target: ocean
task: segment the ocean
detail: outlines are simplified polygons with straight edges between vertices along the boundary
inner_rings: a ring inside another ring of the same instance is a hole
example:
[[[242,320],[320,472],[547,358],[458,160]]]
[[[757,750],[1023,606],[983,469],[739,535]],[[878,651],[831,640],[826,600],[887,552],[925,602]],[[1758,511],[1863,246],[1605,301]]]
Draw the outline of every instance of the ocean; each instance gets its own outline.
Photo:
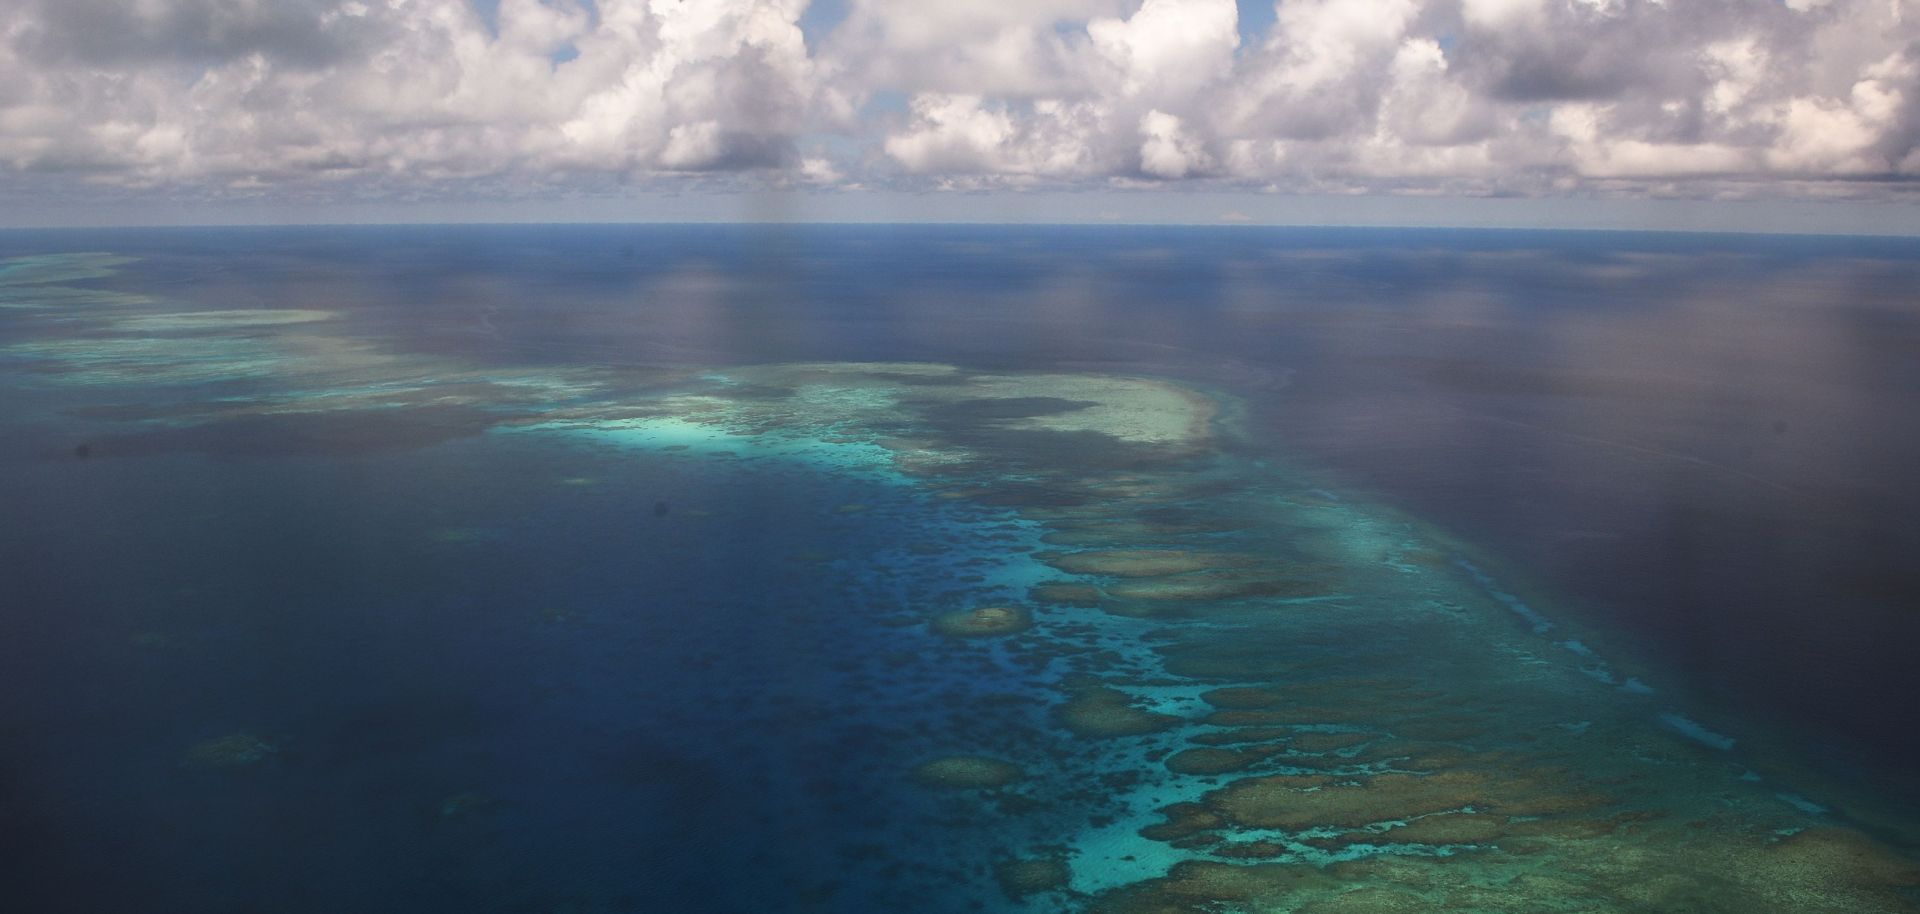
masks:
[[[1920,910],[1920,663],[1920,240],[1880,238],[1442,230],[948,226],[416,226],[0,232],[0,893],[17,912],[459,912],[1902,911]]]

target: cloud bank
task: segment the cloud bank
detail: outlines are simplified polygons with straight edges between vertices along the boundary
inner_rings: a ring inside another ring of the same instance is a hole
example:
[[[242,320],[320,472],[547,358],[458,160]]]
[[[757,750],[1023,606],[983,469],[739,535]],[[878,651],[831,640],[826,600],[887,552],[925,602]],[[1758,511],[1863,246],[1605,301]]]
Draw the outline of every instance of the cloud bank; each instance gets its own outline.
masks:
[[[856,0],[809,12],[807,0],[179,0],[15,0],[0,28],[0,195],[54,187],[122,188],[203,198],[333,199],[654,188],[952,189],[1118,187],[1546,196],[1570,194],[1904,198],[1920,177],[1920,0],[1284,0],[1248,18],[1233,0],[975,0],[964,5]]]

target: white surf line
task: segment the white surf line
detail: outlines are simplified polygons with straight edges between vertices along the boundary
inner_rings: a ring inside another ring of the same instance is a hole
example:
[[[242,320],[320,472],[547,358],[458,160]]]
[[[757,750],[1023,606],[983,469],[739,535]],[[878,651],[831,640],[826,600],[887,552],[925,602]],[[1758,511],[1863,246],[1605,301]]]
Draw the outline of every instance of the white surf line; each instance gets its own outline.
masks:
[[[1633,695],[1650,695],[1658,691],[1635,677],[1619,680],[1602,657],[1578,637],[1549,642],[1573,655],[1579,662],[1579,672],[1620,692]],[[1467,559],[1455,557],[1455,564],[1466,570],[1482,590],[1530,624],[1534,633],[1543,636],[1557,627],[1556,623],[1501,587],[1495,578]],[[1721,751],[1731,751],[1737,742],[1734,738],[1710,729],[1678,711],[1665,711],[1658,714],[1656,719],[1667,728],[1699,744]]]
[[[1556,627],[1555,623],[1544,616],[1513,594],[1502,589],[1496,580],[1477,565],[1466,559],[1455,556],[1454,563],[1468,572],[1485,593],[1503,605],[1516,615],[1528,622],[1534,634],[1544,635]],[[1591,657],[1593,653],[1578,641],[1570,643],[1581,645],[1578,653]]]
[[[1664,712],[1659,715],[1659,720],[1669,728],[1694,741],[1721,751],[1729,751],[1737,744],[1735,739],[1711,730],[1691,719],[1677,712]]]
[[[1655,714],[1654,718],[1659,725],[1697,744],[1719,752],[1732,753],[1738,744],[1737,738],[1712,729],[1677,710],[1665,710]],[[1597,666],[1581,668],[1581,672],[1621,693],[1638,696],[1654,695],[1658,691],[1635,677],[1618,680],[1595,651],[1578,639],[1568,639],[1551,643]],[[1557,625],[1500,588],[1496,579],[1465,559],[1456,557],[1455,562],[1464,568],[1485,591],[1526,620],[1533,623],[1535,632],[1543,635]],[[1808,815],[1821,816],[1831,813],[1827,807],[1800,794],[1784,790],[1775,794],[1780,801]],[[1762,781],[1757,773],[1749,771],[1743,780]]]
[[[1636,695],[1652,695],[1657,691],[1636,677],[1620,678],[1601,654],[1579,637],[1565,637],[1558,640],[1547,638],[1549,643],[1572,656],[1580,673],[1620,692]],[[1465,570],[1482,591],[1527,623],[1533,633],[1544,638],[1561,625],[1504,588],[1496,578],[1468,559],[1457,555],[1452,558],[1455,565]]]

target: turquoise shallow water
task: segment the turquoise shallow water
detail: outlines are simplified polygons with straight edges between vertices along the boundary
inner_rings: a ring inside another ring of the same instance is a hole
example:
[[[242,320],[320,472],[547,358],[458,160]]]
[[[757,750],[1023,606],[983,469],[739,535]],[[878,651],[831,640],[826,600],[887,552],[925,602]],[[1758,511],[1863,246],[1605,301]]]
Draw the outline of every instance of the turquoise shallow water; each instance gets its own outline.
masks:
[[[1010,240],[981,231],[572,230],[71,236],[13,242],[85,252],[10,261],[0,272],[9,598],[0,788],[10,883],[33,910],[1904,911],[1916,880],[1897,691],[1911,634],[1904,566],[1873,555],[1906,539],[1902,435],[1854,436],[1907,394],[1908,370],[1835,324],[1896,343],[1911,327],[1905,248],[1618,237],[1057,232]],[[1744,291],[1718,274],[1734,258],[1824,317],[1672,344]],[[1818,614],[1746,598],[1758,587],[1795,597],[1826,581]]]

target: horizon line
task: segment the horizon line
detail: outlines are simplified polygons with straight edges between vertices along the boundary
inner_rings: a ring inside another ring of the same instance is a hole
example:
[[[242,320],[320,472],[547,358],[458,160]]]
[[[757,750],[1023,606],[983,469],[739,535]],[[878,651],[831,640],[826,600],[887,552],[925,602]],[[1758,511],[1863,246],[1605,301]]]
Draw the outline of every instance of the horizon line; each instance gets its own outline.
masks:
[[[884,228],[931,227],[1103,229],[1150,228],[1243,230],[1301,230],[1558,233],[1886,239],[1920,239],[1920,231],[1820,231],[1755,228],[1626,227],[1388,223],[1245,222],[1233,221],[1072,221],[1056,222],[963,220],[606,220],[307,221],[40,225],[0,225],[0,234],[47,232],[290,229],[589,227],[709,227],[754,228],[861,227]]]

